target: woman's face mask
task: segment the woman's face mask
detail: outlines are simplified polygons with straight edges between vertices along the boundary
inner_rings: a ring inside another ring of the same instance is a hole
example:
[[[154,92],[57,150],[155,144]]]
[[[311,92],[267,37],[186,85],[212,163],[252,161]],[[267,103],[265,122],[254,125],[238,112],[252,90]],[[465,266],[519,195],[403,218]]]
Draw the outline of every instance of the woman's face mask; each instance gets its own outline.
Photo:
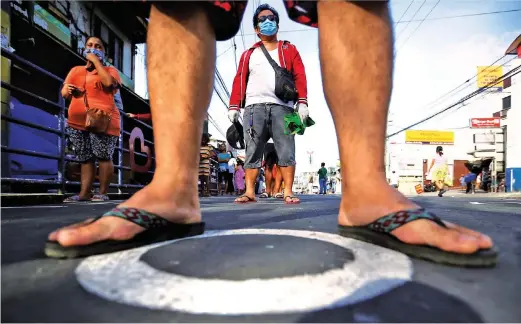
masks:
[[[267,36],[272,36],[276,34],[277,30],[277,23],[271,20],[267,19],[265,21],[258,23],[260,34]]]
[[[94,48],[86,48],[84,51],[84,57],[88,56],[87,55],[87,54],[92,53],[96,55],[103,63],[104,59],[104,52]]]

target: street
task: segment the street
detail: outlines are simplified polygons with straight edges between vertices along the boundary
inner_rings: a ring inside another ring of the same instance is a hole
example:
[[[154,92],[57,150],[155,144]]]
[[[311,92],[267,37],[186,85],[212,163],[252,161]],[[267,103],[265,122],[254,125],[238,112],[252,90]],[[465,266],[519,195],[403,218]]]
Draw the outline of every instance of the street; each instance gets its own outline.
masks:
[[[476,269],[451,267],[408,258],[402,254],[356,241],[343,239],[336,235],[336,221],[340,196],[301,196],[301,205],[284,205],[281,200],[260,200],[257,204],[235,205],[230,197],[203,198],[201,203],[208,233],[201,237],[82,260],[57,260],[44,258],[42,250],[47,234],[61,226],[103,213],[119,202],[15,207],[2,207],[2,322],[517,322],[521,321],[521,198],[486,195],[449,194],[442,198],[430,195],[411,198],[444,219],[491,235],[499,251],[499,260],[496,268]]]

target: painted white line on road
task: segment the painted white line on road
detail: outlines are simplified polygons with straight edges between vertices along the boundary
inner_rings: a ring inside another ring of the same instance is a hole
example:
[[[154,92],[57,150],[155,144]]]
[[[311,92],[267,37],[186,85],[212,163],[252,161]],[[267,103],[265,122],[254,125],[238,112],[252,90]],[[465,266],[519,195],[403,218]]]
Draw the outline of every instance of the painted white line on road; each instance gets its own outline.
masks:
[[[3,207],[2,205],[1,209],[24,209],[41,208],[64,208],[68,206],[60,205],[41,205],[39,206],[17,206]]]
[[[483,205],[486,203],[476,202],[469,202],[470,204],[479,205]]]
[[[241,230],[213,231],[197,237],[183,239],[199,239],[207,237],[231,235],[286,235],[324,241],[351,250],[355,257],[353,262],[346,262],[342,268],[329,270],[319,274],[267,279],[251,279],[240,281],[188,277],[157,270],[140,260],[141,255],[153,248],[168,244],[174,244],[175,240],[115,253],[89,257],[76,268],[76,277],[82,287],[97,296],[120,303],[152,309],[178,311],[201,314],[217,314],[228,315],[297,312],[335,307],[352,304],[378,296],[406,283],[412,279],[413,268],[410,259],[403,254],[374,245],[328,233],[294,230],[272,229],[239,229]],[[204,255],[193,255],[198,258],[204,258]]]

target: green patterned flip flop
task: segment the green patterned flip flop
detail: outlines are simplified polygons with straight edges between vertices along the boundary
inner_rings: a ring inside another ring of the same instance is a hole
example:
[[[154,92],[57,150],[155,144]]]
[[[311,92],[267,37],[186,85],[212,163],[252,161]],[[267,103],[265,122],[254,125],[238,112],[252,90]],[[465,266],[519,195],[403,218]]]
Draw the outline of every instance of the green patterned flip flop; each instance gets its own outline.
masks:
[[[44,250],[46,256],[54,258],[72,258],[83,257],[126,250],[138,247],[170,240],[200,235],[204,233],[205,224],[204,222],[189,224],[183,224],[173,223],[159,216],[140,209],[124,207],[115,208],[101,216],[94,219],[90,222],[83,225],[90,224],[106,216],[110,216],[119,217],[145,228],[145,230],[137,234],[132,238],[128,240],[105,240],[86,245],[64,247],[55,241],[47,241]]]
[[[497,261],[497,252],[494,248],[488,249],[482,249],[472,254],[463,254],[445,251],[432,246],[407,244],[401,241],[391,234],[394,229],[416,220],[425,219],[432,221],[442,227],[446,227],[442,220],[435,215],[421,208],[401,211],[387,215],[378,219],[372,223],[365,226],[347,226],[339,225],[339,234],[342,236],[356,239],[401,252],[412,257],[428,260],[433,262],[465,267],[490,267],[495,265]]]

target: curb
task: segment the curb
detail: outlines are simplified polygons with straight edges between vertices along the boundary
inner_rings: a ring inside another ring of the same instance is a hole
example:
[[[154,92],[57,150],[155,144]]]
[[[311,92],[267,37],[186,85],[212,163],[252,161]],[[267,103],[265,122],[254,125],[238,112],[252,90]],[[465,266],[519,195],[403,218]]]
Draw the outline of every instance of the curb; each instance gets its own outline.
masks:
[[[61,204],[65,198],[70,195],[56,194],[1,194],[1,206],[4,207],[25,206],[34,205],[57,204]],[[116,193],[107,193],[111,200],[118,200],[131,198],[132,194],[128,193],[124,193],[120,194]]]

